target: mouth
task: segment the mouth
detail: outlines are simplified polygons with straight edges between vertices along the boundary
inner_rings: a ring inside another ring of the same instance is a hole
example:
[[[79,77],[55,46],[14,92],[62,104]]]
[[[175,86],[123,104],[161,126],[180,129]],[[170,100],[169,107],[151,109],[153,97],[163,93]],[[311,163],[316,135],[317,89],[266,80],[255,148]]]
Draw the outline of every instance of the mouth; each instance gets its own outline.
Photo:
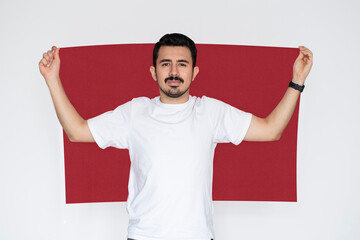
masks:
[[[176,87],[180,85],[181,83],[181,81],[179,80],[170,80],[166,82],[168,83],[167,84],[172,87]]]

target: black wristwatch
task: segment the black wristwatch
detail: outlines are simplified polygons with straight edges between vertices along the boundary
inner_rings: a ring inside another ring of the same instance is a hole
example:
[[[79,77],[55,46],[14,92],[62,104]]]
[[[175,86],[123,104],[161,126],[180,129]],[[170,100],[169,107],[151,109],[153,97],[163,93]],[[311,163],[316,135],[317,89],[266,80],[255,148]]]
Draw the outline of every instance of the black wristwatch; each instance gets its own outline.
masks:
[[[288,86],[297,90],[301,92],[303,92],[303,91],[305,87],[305,85],[302,86],[295,83],[291,81],[290,81]]]

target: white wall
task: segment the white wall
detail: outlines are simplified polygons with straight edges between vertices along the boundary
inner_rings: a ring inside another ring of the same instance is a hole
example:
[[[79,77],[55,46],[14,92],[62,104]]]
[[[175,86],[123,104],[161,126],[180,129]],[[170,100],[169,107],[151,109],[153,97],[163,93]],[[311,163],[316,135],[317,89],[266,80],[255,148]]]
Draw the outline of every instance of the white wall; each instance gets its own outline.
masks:
[[[298,203],[260,202],[214,202],[216,239],[360,239],[360,146],[358,138],[360,132],[359,62],[360,51],[359,16],[360,2],[355,0],[339,1],[328,0],[316,1],[312,0],[294,1],[285,0],[271,1],[241,1],[237,0],[209,1],[162,1],[158,0],[126,1],[83,1],[0,0],[0,222],[0,240],[25,239],[64,239],[69,240],[88,239],[126,239],[128,218],[124,203],[65,204],[62,132],[56,117],[47,87],[38,70],[38,63],[44,51],[55,45],[59,47],[125,43],[153,43],[166,32],[183,32],[199,43],[217,43],[272,46],[308,46],[314,53],[314,66],[307,80],[300,106],[298,152]]]

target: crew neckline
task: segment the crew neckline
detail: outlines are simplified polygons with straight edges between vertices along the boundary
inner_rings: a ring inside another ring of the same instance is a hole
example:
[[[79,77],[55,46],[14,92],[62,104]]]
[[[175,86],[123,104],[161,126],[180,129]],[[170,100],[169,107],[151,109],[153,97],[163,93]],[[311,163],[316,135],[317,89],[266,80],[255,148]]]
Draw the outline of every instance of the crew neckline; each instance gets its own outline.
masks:
[[[189,98],[186,102],[178,104],[166,103],[161,102],[160,97],[161,96],[158,96],[154,98],[155,102],[156,105],[167,108],[184,108],[190,104],[190,103],[194,101],[194,97],[190,95],[189,94]]]

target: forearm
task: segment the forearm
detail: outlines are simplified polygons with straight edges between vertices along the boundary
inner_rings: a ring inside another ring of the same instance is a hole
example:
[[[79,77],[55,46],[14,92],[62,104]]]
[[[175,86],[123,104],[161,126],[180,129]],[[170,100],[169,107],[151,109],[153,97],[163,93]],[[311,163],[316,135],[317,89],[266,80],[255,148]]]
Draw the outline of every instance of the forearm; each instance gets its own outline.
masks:
[[[282,99],[270,114],[265,119],[257,117],[253,115],[249,128],[244,139],[246,141],[270,141],[279,140],[281,136],[292,116],[296,107],[297,102],[299,98],[300,93],[301,92],[289,86]],[[303,86],[306,78],[309,73],[312,66],[312,52],[308,49],[302,46],[299,46],[300,51],[299,55],[295,61],[293,67],[293,77],[292,82],[301,86]]]
[[[49,88],[54,105],[56,112],[58,118],[64,130],[71,141],[79,141],[76,139],[81,139],[82,130],[87,123],[78,113],[69,100],[63,88],[61,81],[59,77],[54,77],[54,79],[47,79],[47,84]]]
[[[268,115],[266,119],[265,119],[269,127],[273,133],[275,137],[275,139],[279,139],[285,129],[293,114],[296,107],[297,102],[301,92],[292,88],[288,87],[282,99],[281,100],[272,112]]]

